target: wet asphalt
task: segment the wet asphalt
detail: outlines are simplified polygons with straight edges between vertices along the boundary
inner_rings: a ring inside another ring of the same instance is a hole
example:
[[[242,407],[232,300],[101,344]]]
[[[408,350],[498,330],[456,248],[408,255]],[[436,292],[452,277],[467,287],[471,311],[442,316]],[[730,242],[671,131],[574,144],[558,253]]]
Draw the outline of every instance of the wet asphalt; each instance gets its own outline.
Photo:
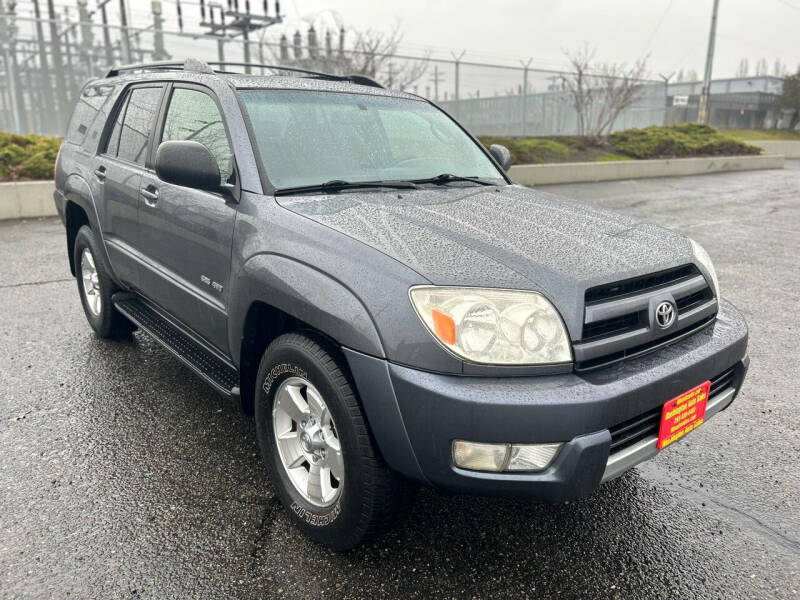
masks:
[[[800,587],[800,399],[798,345],[800,310],[800,163],[792,161],[785,170],[547,187],[552,191],[669,226],[694,236],[714,258],[724,295],[741,309],[750,323],[751,370],[743,390],[733,406],[654,459],[580,501],[557,507],[523,501],[447,496],[422,489],[407,518],[383,539],[346,554],[335,554],[306,540],[290,524],[277,501],[257,454],[253,420],[240,414],[143,333],[124,343],[96,340],[86,323],[67,264],[62,226],[56,219],[0,222],[0,598],[741,598],[798,598]]]

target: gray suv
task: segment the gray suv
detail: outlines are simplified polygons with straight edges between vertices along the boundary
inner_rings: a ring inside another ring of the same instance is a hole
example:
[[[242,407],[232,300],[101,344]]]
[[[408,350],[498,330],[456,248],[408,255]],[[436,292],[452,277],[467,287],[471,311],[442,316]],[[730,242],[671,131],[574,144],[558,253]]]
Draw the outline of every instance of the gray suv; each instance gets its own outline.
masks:
[[[57,161],[55,202],[65,227],[69,262],[88,321],[99,337],[129,336],[137,328],[155,339],[215,389],[255,416],[261,454],[277,493],[293,521],[313,539],[337,550],[349,549],[386,529],[420,483],[456,493],[515,495],[556,503],[583,496],[674,442],[730,404],[741,387],[747,368],[747,327],[739,311],[722,299],[710,256],[692,239],[662,228],[513,184],[505,173],[510,161],[505,147],[486,149],[437,106],[418,96],[384,89],[372,80],[261,66],[274,76],[231,74],[191,60],[120,67],[84,85]]]

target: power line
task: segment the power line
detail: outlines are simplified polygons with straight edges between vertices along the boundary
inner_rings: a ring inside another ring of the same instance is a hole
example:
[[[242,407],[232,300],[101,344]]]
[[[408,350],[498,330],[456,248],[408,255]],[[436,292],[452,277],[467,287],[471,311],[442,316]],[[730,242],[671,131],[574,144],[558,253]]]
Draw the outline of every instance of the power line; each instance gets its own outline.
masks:
[[[674,4],[674,0],[670,0],[670,1],[666,8],[662,13],[647,43],[641,53],[640,58],[645,55],[661,27],[665,18]]]
[[[795,5],[791,3],[786,0],[776,0],[780,3],[789,8],[800,11],[800,6]]]

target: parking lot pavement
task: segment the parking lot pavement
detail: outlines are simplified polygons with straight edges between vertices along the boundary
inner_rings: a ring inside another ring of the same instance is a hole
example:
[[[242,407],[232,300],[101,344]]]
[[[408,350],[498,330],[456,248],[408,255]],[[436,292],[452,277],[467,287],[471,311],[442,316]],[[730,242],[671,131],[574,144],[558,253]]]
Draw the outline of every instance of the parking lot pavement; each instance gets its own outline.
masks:
[[[751,328],[751,371],[744,390],[732,407],[656,458],[581,501],[554,507],[510,500],[446,496],[422,489],[406,520],[380,541],[340,556],[308,542],[292,527],[277,502],[258,458],[252,420],[237,412],[146,336],[137,333],[129,343],[96,340],[85,322],[73,280],[69,276],[63,231],[57,219],[0,223],[0,598],[262,598],[540,598],[797,598],[800,587],[800,437],[797,341],[800,292],[800,164],[793,162],[784,170],[550,187],[552,191],[651,220],[693,235],[715,259],[723,293],[745,313]]]

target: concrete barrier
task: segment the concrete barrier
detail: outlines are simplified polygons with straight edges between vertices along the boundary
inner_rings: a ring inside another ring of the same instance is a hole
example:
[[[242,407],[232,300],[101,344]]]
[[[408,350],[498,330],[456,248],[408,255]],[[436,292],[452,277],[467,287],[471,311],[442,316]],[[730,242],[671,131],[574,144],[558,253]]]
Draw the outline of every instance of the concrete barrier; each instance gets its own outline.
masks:
[[[784,167],[784,156],[768,154],[759,156],[720,157],[573,163],[562,163],[535,165],[514,165],[508,173],[513,181],[525,185],[538,185],[673,176],[681,176],[730,171],[762,169],[778,169]],[[52,216],[57,214],[53,198],[54,185],[52,181],[0,183],[0,220]],[[778,144],[800,144],[800,142],[774,142]],[[800,157],[799,147],[796,156]]]
[[[18,182],[0,183],[0,220],[52,216],[57,214],[53,198],[54,186],[53,181],[31,181],[29,182]]]
[[[777,154],[782,155],[788,159],[796,159],[800,158],[800,141],[782,140],[757,140],[755,141],[747,141],[748,144],[754,145],[762,148],[768,154]]]
[[[601,181],[657,177],[694,175],[729,171],[767,169],[779,169],[784,167],[784,157],[780,155],[760,155],[756,156],[715,157],[598,162],[570,163],[560,163],[536,165],[516,165],[511,167],[509,175],[514,182],[526,185],[536,185]]]

